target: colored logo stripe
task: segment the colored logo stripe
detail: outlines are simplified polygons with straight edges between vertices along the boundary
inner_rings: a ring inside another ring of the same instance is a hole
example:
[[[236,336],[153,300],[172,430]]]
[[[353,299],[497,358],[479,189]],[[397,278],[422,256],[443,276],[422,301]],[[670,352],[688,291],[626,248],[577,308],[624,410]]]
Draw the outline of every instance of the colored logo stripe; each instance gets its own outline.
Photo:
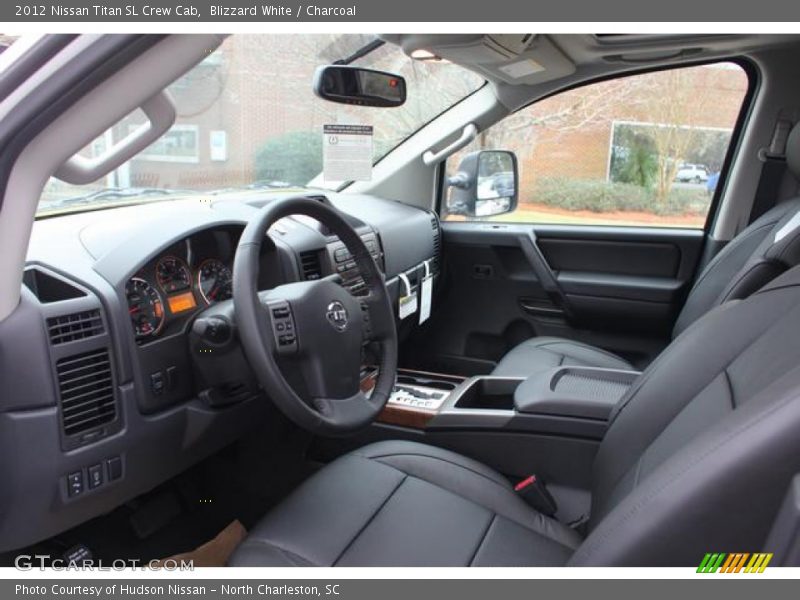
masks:
[[[763,573],[773,557],[773,553],[756,553],[752,554],[748,553],[706,553],[703,559],[697,569],[697,573],[715,573],[718,571],[721,573]]]
[[[773,557],[773,553],[761,553],[757,554],[754,554],[744,571],[746,573],[763,573],[766,568]]]

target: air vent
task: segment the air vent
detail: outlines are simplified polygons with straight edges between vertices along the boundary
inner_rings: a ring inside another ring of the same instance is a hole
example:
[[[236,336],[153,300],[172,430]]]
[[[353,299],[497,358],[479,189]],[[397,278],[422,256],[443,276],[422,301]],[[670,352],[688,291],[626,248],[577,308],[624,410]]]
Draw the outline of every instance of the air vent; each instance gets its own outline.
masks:
[[[47,326],[50,339],[52,346],[96,336],[104,332],[104,329],[99,310],[89,310],[68,315],[58,316],[47,319]]]
[[[438,219],[435,215],[431,215],[431,224],[433,231],[433,248],[434,252],[433,261],[433,270],[436,274],[439,270],[441,251],[441,231]]]
[[[116,408],[110,359],[108,351],[103,349],[87,352],[59,360],[56,365],[61,402],[62,425],[65,434],[71,436],[82,433],[113,421],[116,416]]]
[[[309,251],[300,254],[302,277],[305,281],[312,280],[317,280],[321,278],[322,273],[320,259],[320,255],[318,251]]]

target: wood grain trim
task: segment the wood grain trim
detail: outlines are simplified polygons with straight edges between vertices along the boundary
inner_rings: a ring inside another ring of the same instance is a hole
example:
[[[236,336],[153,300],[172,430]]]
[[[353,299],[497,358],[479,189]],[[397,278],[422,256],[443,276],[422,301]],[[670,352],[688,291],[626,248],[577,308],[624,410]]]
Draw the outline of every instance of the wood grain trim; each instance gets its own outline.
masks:
[[[378,422],[412,428],[419,429],[424,429],[427,425],[436,415],[437,411],[387,404],[381,413],[378,417]]]
[[[375,372],[362,379],[360,383],[360,389],[362,393],[367,393],[373,390],[376,384],[377,372]]]
[[[383,423],[418,429],[424,429],[427,425],[436,415],[439,411],[392,404],[387,403],[376,421]],[[459,376],[449,375],[404,369],[399,369],[398,374],[406,373],[411,374],[417,374],[434,377],[439,377],[445,380],[449,380],[454,383],[466,379]],[[366,394],[375,387],[378,371],[374,371],[361,380],[361,391]]]

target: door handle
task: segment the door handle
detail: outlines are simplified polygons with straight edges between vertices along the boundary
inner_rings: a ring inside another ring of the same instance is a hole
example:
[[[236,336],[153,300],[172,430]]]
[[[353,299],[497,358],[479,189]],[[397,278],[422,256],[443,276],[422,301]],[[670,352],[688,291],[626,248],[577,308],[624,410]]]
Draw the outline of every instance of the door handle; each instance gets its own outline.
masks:
[[[520,307],[526,312],[534,316],[554,318],[563,318],[565,315],[565,311],[561,308],[555,305],[543,302],[542,300],[538,299],[523,297],[518,300]]]
[[[494,275],[494,270],[492,265],[484,264],[474,264],[473,267],[473,277],[479,279],[491,279]]]
[[[522,251],[553,306],[559,311],[562,316],[569,318],[571,314],[569,302],[559,283],[555,274],[550,267],[537,244],[535,232],[531,230],[525,234],[519,235],[518,240]],[[534,311],[538,310],[534,306]]]

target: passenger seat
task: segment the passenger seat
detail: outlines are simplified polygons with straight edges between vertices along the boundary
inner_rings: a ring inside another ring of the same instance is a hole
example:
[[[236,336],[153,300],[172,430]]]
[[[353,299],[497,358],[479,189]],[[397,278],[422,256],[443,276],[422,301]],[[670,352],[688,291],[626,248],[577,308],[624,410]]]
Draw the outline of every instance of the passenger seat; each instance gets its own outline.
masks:
[[[713,308],[729,300],[745,298],[793,266],[800,264],[800,197],[778,204],[746,228],[712,259],[696,280],[676,321],[672,334],[673,339],[691,324]],[[628,361],[605,350],[572,340],[554,337],[536,337],[517,345],[502,358],[492,372],[493,376],[516,377],[528,377],[543,370],[561,365],[624,369],[634,369]],[[786,159],[790,172],[800,181],[800,125],[795,125],[787,140]]]

